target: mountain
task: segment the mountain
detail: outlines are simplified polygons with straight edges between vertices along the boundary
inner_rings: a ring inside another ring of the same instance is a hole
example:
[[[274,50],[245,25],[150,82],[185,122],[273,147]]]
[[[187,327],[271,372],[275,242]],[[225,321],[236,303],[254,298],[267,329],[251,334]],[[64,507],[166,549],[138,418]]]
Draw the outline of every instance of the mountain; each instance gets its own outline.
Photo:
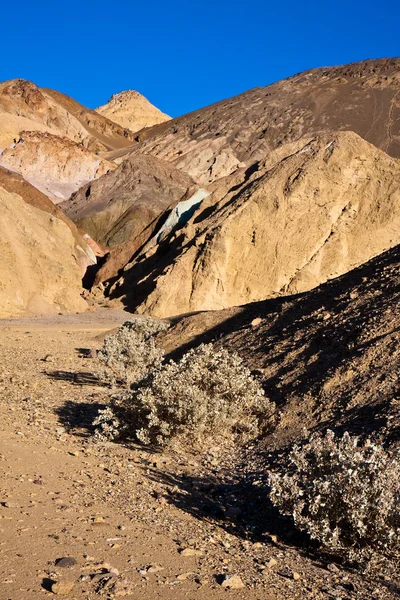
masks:
[[[129,310],[165,317],[191,311],[219,309],[276,296],[303,292],[342,274],[400,243],[400,161],[390,157],[351,131],[318,136],[283,145],[250,168],[240,170],[210,187],[212,194],[205,198],[183,228],[160,241],[156,247],[140,249],[109,289],[110,296],[122,298]]]
[[[171,119],[169,116],[163,113],[153,105],[142,95],[138,91],[128,90],[112,95],[108,103],[97,108],[96,112],[106,117],[114,122],[131,131],[136,132],[144,128],[152,127],[154,125],[162,123]]]
[[[88,305],[81,297],[82,285],[82,277],[88,266],[96,263],[95,252],[101,252],[94,242],[85,234],[79,231],[73,223],[44,195],[19,176],[0,167],[0,247],[1,265],[0,296],[0,318],[14,316],[27,312],[35,313],[84,310]]]
[[[33,83],[22,79],[16,79],[0,83],[0,148],[5,148],[17,140],[23,131],[34,131],[45,132],[67,138],[78,143],[82,143],[85,147],[94,152],[113,150],[128,146],[134,139],[132,132],[116,124],[94,111],[85,107],[62,93],[48,89],[41,89]]]
[[[18,142],[3,150],[0,156],[0,165],[21,175],[36,188],[48,196],[54,203],[58,203],[70,197],[72,193],[86,183],[95,179],[115,168],[116,165],[95,155],[82,145],[72,141],[66,137],[62,137],[42,132],[23,132]]]
[[[284,143],[293,142],[302,137],[328,132],[351,130],[393,157],[400,157],[400,58],[363,61],[343,66],[316,69],[299,74],[265,87],[257,88],[141,132],[136,138],[140,141],[129,148],[112,152],[107,156],[111,160],[121,161],[129,152],[147,153],[168,161],[178,168],[187,172],[201,185],[206,186],[211,182],[234,172],[237,168],[250,166]]]

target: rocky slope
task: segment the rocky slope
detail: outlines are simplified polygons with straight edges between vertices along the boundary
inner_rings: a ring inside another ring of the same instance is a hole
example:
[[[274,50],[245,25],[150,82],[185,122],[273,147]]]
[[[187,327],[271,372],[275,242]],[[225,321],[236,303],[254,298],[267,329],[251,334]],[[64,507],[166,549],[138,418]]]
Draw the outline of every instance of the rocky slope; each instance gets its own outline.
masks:
[[[350,131],[305,139],[283,146],[249,169],[243,169],[214,185],[214,193],[204,200],[183,229],[143,255],[143,251],[126,267],[122,276],[110,289],[111,297],[122,297],[129,309],[164,317],[197,310],[215,310],[271,297],[305,291],[348,271],[400,242],[400,163]]]
[[[96,112],[81,105],[76,101],[61,93],[47,89],[41,89],[32,82],[21,79],[16,79],[0,83],[0,148],[8,147],[13,141],[18,139],[22,131],[33,131],[46,132],[63,137],[79,143],[95,152],[119,149],[128,146],[134,139],[132,132],[112,122]]]
[[[339,67],[323,68],[311,70],[262,88],[257,88],[140,133],[138,137],[140,143],[131,147],[130,151],[149,153],[166,160],[193,176],[203,186],[229,174],[241,166],[249,166],[282,144],[294,141],[305,135],[342,130],[352,130],[368,141],[395,157],[400,157],[400,58],[390,59],[369,60]],[[121,160],[128,150],[112,152],[111,158]]]
[[[65,137],[56,136],[48,133],[30,132],[23,132],[17,143],[4,150],[0,155],[0,165],[21,175],[36,188],[46,194],[54,203],[58,203],[70,197],[72,193],[86,183],[95,179],[115,168],[116,165],[95,155],[83,146],[72,141]]]
[[[133,90],[127,90],[114,95],[110,99],[107,104],[97,108],[96,112],[106,117],[114,122],[131,131],[136,132],[142,129],[170,120],[170,117],[162,112],[148,101],[145,97],[138,92]]]
[[[213,341],[239,353],[251,368],[259,370],[269,397],[277,403],[280,413],[280,420],[277,431],[264,441],[270,450],[274,447],[283,447],[319,428],[345,429],[356,435],[373,434],[387,445],[398,444],[400,408],[398,389],[399,342],[400,258],[399,245],[354,270],[309,292],[284,298],[278,298],[220,311],[203,312],[177,319],[176,324],[165,334],[162,343],[168,355],[179,355],[193,345]]]
[[[80,296],[82,276],[88,266],[96,263],[96,256],[89,243],[96,247],[86,235],[79,232],[75,225],[46,197],[17,175],[0,168],[0,244],[1,266],[0,297],[0,317],[13,316],[27,312],[36,313],[64,310],[72,311],[84,310],[87,306]]]
[[[130,259],[137,249],[148,239],[159,216],[194,191],[194,180],[165,162],[150,156],[135,155],[130,157],[113,171],[84,186],[68,200],[60,205],[65,214],[86,231],[98,242],[109,247],[110,252],[106,263],[97,278],[98,281],[114,276]]]

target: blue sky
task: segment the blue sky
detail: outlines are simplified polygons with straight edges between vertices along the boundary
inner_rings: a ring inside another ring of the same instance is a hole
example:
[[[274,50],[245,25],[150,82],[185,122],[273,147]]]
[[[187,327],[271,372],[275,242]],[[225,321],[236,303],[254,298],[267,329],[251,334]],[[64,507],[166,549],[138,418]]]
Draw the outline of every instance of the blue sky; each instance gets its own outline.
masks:
[[[262,86],[309,68],[347,63],[364,59],[400,55],[400,3],[396,0],[336,0],[332,2],[263,1],[241,2],[234,0],[204,0],[200,2],[106,0],[33,1],[5,2],[1,8],[1,43],[0,80],[19,77],[32,80],[40,86],[54,88],[93,108],[106,102],[112,94],[125,89],[137,89],[165,112],[177,116],[258,86]]]

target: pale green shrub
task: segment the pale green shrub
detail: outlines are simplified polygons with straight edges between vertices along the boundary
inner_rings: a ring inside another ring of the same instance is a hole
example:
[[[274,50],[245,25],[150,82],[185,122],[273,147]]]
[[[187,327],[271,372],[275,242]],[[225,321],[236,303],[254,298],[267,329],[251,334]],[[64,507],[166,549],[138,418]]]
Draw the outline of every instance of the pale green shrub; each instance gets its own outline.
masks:
[[[118,401],[114,401],[111,409],[120,422],[120,434],[137,439],[144,444],[166,445],[176,440],[188,439],[191,443],[202,442],[210,438],[238,435],[245,439],[256,436],[271,417],[275,406],[265,396],[262,386],[251,374],[237,354],[232,354],[224,349],[216,349],[211,345],[202,345],[186,353],[178,363],[172,361],[158,369],[152,371],[147,379],[141,381],[133,390]]]
[[[400,463],[398,458],[392,457],[381,447],[368,440],[361,444],[357,438],[345,433],[342,438],[337,438],[331,430],[324,436],[314,434],[304,447],[294,446],[289,457],[290,463],[287,471],[270,475],[271,499],[283,514],[292,516],[296,525],[330,550],[344,555],[353,562],[367,560],[374,551],[391,552],[400,550]]]
[[[163,351],[157,346],[154,336],[158,333],[167,329],[169,324],[155,319],[140,317],[133,320],[125,322],[117,332],[106,337],[102,347],[98,354],[98,358],[105,368],[101,375],[102,379],[123,384],[130,384],[139,380],[146,376],[151,369],[159,368],[163,359]]]

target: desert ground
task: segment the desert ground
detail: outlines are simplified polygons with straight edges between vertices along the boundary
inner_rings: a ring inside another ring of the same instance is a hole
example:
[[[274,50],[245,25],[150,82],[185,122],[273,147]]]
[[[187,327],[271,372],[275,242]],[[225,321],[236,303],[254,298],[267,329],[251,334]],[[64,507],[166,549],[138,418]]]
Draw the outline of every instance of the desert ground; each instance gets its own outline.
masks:
[[[244,598],[258,600],[293,598],[396,598],[398,593],[392,578],[375,575],[366,576],[347,568],[309,546],[284,518],[278,516],[268,504],[263,491],[263,477],[251,446],[237,452],[232,449],[210,448],[201,455],[195,455],[189,450],[157,452],[134,445],[96,442],[93,436],[92,420],[99,406],[108,402],[108,391],[96,378],[97,367],[94,350],[100,347],[105,334],[126,320],[127,313],[114,309],[101,309],[81,314],[0,320],[0,359],[2,364],[0,414],[2,425],[0,437],[1,501],[0,510],[0,597],[5,600],[32,600],[67,593],[72,598],[116,597],[190,599]],[[239,590],[222,586],[225,575],[239,576]]]

